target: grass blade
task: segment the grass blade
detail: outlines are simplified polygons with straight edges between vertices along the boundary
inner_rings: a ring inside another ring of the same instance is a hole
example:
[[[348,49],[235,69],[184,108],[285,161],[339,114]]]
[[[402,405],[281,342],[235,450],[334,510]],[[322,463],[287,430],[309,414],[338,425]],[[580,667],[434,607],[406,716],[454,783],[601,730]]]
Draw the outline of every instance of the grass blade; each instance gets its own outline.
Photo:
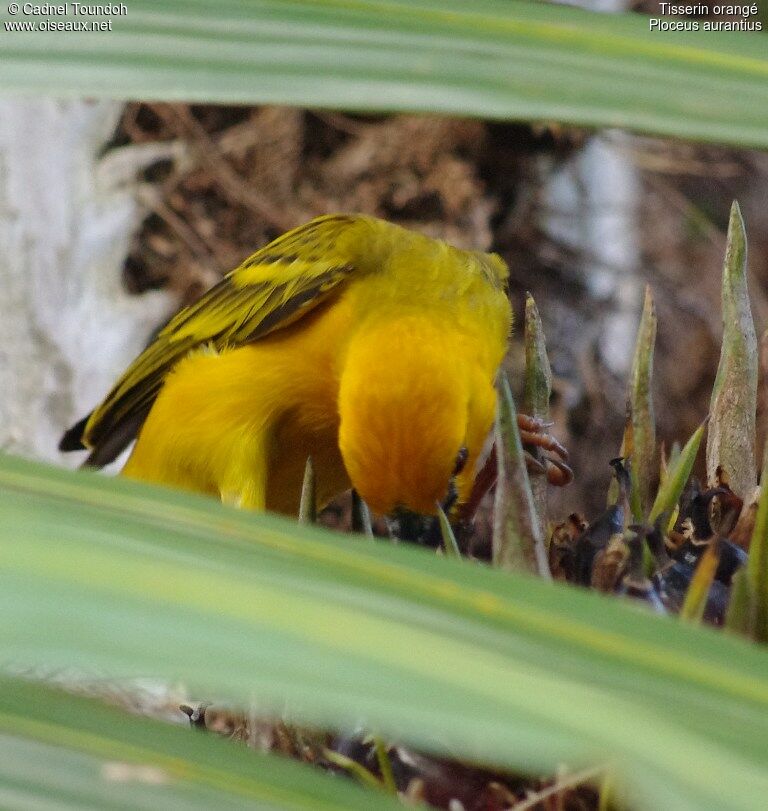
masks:
[[[306,462],[300,497],[299,514],[298,519],[301,524],[316,524],[317,518],[316,477],[312,458],[308,457]]]
[[[631,441],[631,447],[622,448],[622,456],[631,456],[631,469],[632,485],[630,502],[633,518],[638,523],[644,520],[649,502],[651,485],[657,469],[656,454],[655,421],[652,392],[653,364],[657,325],[655,306],[650,287],[646,286],[644,304],[639,326],[629,384],[627,410]],[[625,443],[630,443],[625,433]]]
[[[364,766],[352,758],[334,750],[326,749],[323,754],[329,762],[342,769],[357,780],[363,785],[375,791],[383,791],[384,787],[383,782]]]
[[[370,511],[366,502],[362,499],[357,491],[353,487],[352,492],[352,531],[358,533],[365,535],[366,538],[373,540],[374,536]]]
[[[549,420],[549,406],[552,389],[552,374],[547,353],[543,326],[534,300],[530,293],[526,296],[524,341],[525,347],[525,366],[523,408],[528,415],[545,423]],[[548,512],[547,503],[548,484],[546,474],[530,476],[530,483],[533,501],[539,521],[541,537],[545,537]],[[541,461],[545,455],[539,448],[531,452],[537,460]]]
[[[508,571],[525,571],[538,574],[546,579],[551,579],[540,523],[536,511],[517,423],[517,414],[509,383],[505,375],[501,375],[499,385],[499,412],[495,433],[498,470],[494,506],[493,533],[493,565]]]
[[[731,209],[723,274],[722,294],[723,332],[720,361],[711,399],[710,418],[707,440],[707,474],[710,484],[717,480],[717,467],[722,466],[732,490],[743,499],[747,498],[756,484],[755,439],[755,420],[757,401],[758,359],[757,341],[750,306],[746,272],[747,246],[744,225],[738,204],[735,200]]]
[[[382,776],[382,782],[385,789],[391,794],[396,795],[397,789],[391,761],[387,747],[383,740],[378,736],[373,736],[373,740],[377,763],[380,772]]]
[[[727,618],[727,627],[761,642],[768,642],[768,442],[764,447],[763,465],[759,487],[745,504],[734,534],[740,535],[739,541],[745,546],[743,536],[748,535],[749,560],[746,568],[736,573]],[[764,381],[768,379],[768,330],[761,337],[761,362]],[[750,522],[753,527],[749,533]]]
[[[702,621],[709,594],[715,575],[719,561],[719,556],[716,542],[713,541],[700,558],[684,598],[679,615],[681,619],[697,623]]]
[[[697,456],[707,423],[705,421],[691,436],[680,453],[674,457],[670,456],[666,475],[661,483],[649,515],[648,522],[652,525],[660,515],[667,512],[672,516],[689,479]]]
[[[441,506],[438,504],[437,511],[443,544],[443,548],[446,556],[454,558],[461,558],[461,553],[454,533],[449,520]]]
[[[746,569],[746,633],[757,642],[768,643],[768,443],[766,443],[761,478],[762,488],[749,550],[749,557]]]
[[[725,627],[729,630],[747,636],[751,636],[750,618],[751,610],[750,579],[747,569],[743,568],[735,573],[732,579],[731,593],[726,618]]]

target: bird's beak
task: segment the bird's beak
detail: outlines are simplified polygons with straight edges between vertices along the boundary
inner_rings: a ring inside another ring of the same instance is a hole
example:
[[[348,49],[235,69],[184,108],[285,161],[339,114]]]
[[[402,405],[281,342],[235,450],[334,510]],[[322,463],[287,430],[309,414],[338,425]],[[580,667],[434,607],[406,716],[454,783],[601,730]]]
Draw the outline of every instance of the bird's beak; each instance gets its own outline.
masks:
[[[433,547],[440,546],[442,542],[442,534],[438,517],[434,515],[426,515],[412,511],[403,507],[397,507],[386,520],[392,536],[401,540]],[[452,478],[446,496],[440,506],[445,514],[449,515],[456,502],[458,495],[454,478]]]
[[[404,541],[421,545],[434,546],[434,528],[437,522],[435,516],[424,515],[398,506],[386,519],[391,536]]]

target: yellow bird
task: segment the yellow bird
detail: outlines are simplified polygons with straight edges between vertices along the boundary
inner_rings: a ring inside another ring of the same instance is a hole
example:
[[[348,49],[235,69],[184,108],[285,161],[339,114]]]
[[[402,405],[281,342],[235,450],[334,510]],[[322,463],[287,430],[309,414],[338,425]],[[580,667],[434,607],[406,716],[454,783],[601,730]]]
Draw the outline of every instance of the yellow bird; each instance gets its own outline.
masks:
[[[306,459],[313,458],[319,504],[352,485],[376,513],[389,514],[398,507],[433,515],[454,481],[460,501],[469,495],[479,454],[493,422],[496,404],[494,378],[505,351],[512,322],[506,291],[507,267],[498,255],[462,250],[373,217],[329,214],[290,231],[251,256],[194,304],[180,311],[127,370],[101,404],[63,436],[61,450],[92,449],[88,463],[97,467],[111,461],[139,434],[123,472],[126,476],[215,495],[227,503],[296,515]]]

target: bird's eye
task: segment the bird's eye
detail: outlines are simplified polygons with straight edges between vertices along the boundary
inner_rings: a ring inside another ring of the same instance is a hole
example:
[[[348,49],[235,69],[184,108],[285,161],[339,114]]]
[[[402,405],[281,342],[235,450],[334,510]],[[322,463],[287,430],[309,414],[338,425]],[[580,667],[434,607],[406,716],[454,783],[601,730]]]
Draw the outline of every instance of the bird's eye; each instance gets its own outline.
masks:
[[[468,458],[468,451],[466,447],[462,447],[457,454],[452,475],[455,476],[461,473],[465,466]]]

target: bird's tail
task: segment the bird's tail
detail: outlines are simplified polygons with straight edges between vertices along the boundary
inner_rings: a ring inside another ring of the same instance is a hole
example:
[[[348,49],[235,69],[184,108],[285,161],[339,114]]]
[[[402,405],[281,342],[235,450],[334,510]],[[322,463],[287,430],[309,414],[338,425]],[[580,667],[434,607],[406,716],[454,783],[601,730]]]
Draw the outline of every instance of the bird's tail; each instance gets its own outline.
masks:
[[[82,467],[101,468],[113,462],[136,437],[149,409],[148,406],[145,411],[128,415],[112,426],[109,431],[91,448],[91,452],[82,464]],[[90,449],[84,440],[85,429],[93,413],[93,411],[65,432],[59,444],[59,451],[67,452]]]
[[[71,427],[63,434],[58,447],[61,452],[69,452],[81,450],[85,450],[87,446],[83,442],[83,436],[87,423],[91,416],[91,412]]]
[[[193,345],[192,339],[172,343],[160,337],[153,342],[133,363],[99,406],[64,433],[59,444],[59,449],[64,452],[88,449],[92,452],[83,464],[89,467],[102,467],[115,460],[126,447],[135,439],[157,396],[169,371],[189,352]]]

